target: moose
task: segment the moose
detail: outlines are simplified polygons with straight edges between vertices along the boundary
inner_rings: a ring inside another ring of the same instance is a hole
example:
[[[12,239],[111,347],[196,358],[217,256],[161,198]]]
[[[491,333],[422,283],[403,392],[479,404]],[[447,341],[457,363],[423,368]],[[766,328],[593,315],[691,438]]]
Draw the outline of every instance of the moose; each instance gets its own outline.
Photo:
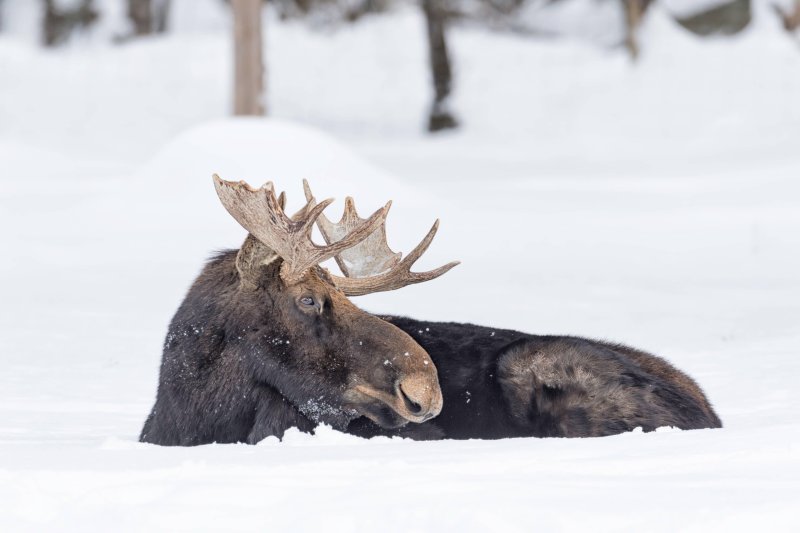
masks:
[[[391,201],[364,220],[357,213],[352,198],[347,197],[341,222],[333,223],[322,213],[333,199],[317,203],[306,181],[304,186],[307,203],[292,217],[285,213],[285,193],[277,194],[271,181],[256,190],[244,182],[228,182],[214,175],[214,186],[223,205],[248,234],[239,250],[221,252],[211,259],[195,281],[172,320],[165,340],[156,400],[139,440],[162,445],[244,442],[254,444],[271,435],[281,438],[289,427],[311,433],[320,422],[359,436],[401,436],[419,440],[522,437],[587,437],[613,435],[639,427],[648,432],[665,425],[685,429],[720,428],[722,423],[697,383],[660,357],[622,345],[569,336],[542,336],[469,324],[431,322],[396,316],[376,316],[359,309],[348,298],[434,280],[458,264],[453,262],[427,272],[411,272],[411,267],[425,253],[437,232],[439,221],[406,257],[392,251],[387,242],[385,223]],[[340,276],[319,265],[332,258],[344,275]],[[326,244],[318,245],[311,238],[316,224]]]

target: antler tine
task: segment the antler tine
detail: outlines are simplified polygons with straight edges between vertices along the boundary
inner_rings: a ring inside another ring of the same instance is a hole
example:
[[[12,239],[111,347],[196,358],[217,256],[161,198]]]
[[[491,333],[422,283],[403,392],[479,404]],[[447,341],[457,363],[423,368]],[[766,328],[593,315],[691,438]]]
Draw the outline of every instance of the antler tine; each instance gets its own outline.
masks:
[[[347,296],[356,296],[375,292],[393,290],[411,284],[425,282],[440,276],[456,266],[460,262],[452,262],[431,271],[419,273],[410,272],[410,268],[427,250],[438,230],[440,220],[436,220],[429,232],[407,257],[401,260],[403,254],[393,252],[387,244],[385,222],[372,234],[358,245],[349,247],[335,258],[345,277],[330,275],[337,285]],[[317,224],[327,243],[335,242],[353,225],[361,221],[357,214],[352,198],[348,197],[345,204],[345,210],[339,223],[333,224],[323,215],[317,219]],[[304,189],[307,200],[312,203],[314,199],[308,182],[304,179]],[[390,201],[386,206],[387,211],[391,205]]]
[[[433,270],[420,273],[416,273],[410,272],[410,269],[417,260],[426,252],[438,230],[440,222],[438,218],[434,223],[431,229],[423,239],[408,255],[398,266],[397,271],[402,266],[407,274],[414,279],[413,283],[418,283],[434,279],[444,274],[454,267],[460,264],[460,261],[453,261]]]
[[[390,268],[399,262],[402,254],[393,252],[386,243],[385,218],[381,226],[356,246],[347,248],[334,257],[341,271],[348,277],[364,277],[382,272]],[[339,222],[334,224],[324,214],[317,219],[317,225],[327,244],[331,244],[337,242],[365,220],[358,217],[353,198],[348,196],[345,201],[344,211]],[[307,180],[303,180],[304,192],[308,202],[312,204],[315,200]],[[392,204],[390,200],[384,207],[387,214]]]
[[[340,253],[349,248],[355,246],[368,237],[380,227],[385,221],[388,211],[388,205],[379,209],[357,227],[351,231],[342,239],[323,247],[315,245],[325,253],[320,253],[321,258],[319,262],[323,261]],[[310,234],[310,227],[316,220],[310,220],[308,230]],[[321,205],[326,202],[322,202]]]
[[[337,287],[348,296],[358,296],[371,293],[398,289],[413,284],[429,281],[444,274],[460,263],[460,261],[454,261],[430,271],[417,273],[409,271],[413,265],[428,248],[438,230],[439,220],[437,219],[425,237],[412,251],[409,255],[389,270],[379,275],[365,278],[354,278],[331,275]]]
[[[303,209],[303,215],[295,221],[302,224],[301,228],[304,234],[310,234],[314,224],[321,215],[326,207],[333,203],[334,199],[330,198],[324,200],[318,204],[312,205],[309,201]]]
[[[309,268],[359,243],[375,231],[385,220],[387,213],[387,207],[378,210],[368,219],[360,224],[340,240],[328,246],[319,246],[311,241],[311,229],[324,210],[333,200],[329,199],[319,203],[310,202],[292,219],[284,213],[285,195],[276,198],[273,182],[268,182],[258,189],[253,188],[243,181],[237,183],[223,180],[215,174],[213,178],[218,195],[225,208],[250,234],[276,252],[284,261],[281,271],[282,278],[289,284],[300,280]]]
[[[426,252],[432,241],[438,231],[440,220],[436,219],[432,227],[423,239],[408,255],[401,263],[406,264],[409,268]]]

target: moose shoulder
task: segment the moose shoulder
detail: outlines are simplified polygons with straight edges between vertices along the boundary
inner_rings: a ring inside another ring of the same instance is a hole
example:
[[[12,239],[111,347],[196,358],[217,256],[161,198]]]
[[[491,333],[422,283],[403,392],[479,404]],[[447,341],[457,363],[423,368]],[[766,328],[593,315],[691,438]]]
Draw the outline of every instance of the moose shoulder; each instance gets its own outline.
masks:
[[[395,289],[436,278],[458,263],[451,263],[429,272],[415,273],[409,270],[430,244],[439,222],[405,259],[386,245],[385,220],[390,204],[362,220],[348,197],[342,221],[333,225],[322,213],[331,200],[317,204],[306,183],[307,204],[291,218],[284,213],[285,196],[277,197],[271,182],[256,190],[243,183],[227,182],[215,177],[215,186],[224,206],[249,233],[239,251],[223,252],[211,260],[192,286],[171,323],[165,343],[156,402],[141,432],[141,441],[167,445],[193,445],[214,442],[257,442],[268,436],[281,436],[291,426],[310,432],[320,422],[361,436],[402,435],[414,438],[495,438],[515,436],[605,436],[641,427],[647,430],[666,425],[687,429],[717,427],[721,424],[696,382],[658,357],[626,347],[572,337],[548,337],[453,323],[430,323],[402,317],[375,317],[355,307],[347,297]],[[335,276],[318,264],[332,257],[345,275]],[[315,223],[328,244],[320,247],[310,240]]]

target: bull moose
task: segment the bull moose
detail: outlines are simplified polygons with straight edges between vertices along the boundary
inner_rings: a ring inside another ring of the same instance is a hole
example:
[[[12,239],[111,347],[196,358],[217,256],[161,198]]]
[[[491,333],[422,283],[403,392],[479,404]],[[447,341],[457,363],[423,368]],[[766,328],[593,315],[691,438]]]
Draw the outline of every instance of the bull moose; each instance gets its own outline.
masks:
[[[285,194],[277,195],[271,182],[256,190],[244,182],[227,182],[214,175],[214,184],[224,207],[249,232],[239,251],[225,251],[212,258],[193,284],[171,322],[164,345],[156,402],[142,429],[140,441],[166,445],[195,445],[214,442],[257,442],[269,436],[281,437],[291,426],[310,433],[320,422],[360,436],[397,435],[418,439],[531,437],[582,437],[611,435],[641,427],[647,432],[663,425],[686,429],[722,427],[720,421],[699,386],[692,379],[659,357],[626,346],[575,337],[534,335],[467,324],[427,322],[404,317],[372,315],[356,307],[347,297],[391,290],[437,278],[459,263],[454,262],[422,274],[409,270],[429,246],[438,228],[438,219],[421,243],[405,258],[387,245],[385,223],[391,202],[364,220],[358,216],[352,198],[347,198],[341,222],[332,224],[322,212],[333,200],[317,202],[304,181],[307,204],[293,217],[285,213]],[[333,257],[344,276],[329,272],[319,264]],[[316,245],[310,236],[316,223],[327,244]]]

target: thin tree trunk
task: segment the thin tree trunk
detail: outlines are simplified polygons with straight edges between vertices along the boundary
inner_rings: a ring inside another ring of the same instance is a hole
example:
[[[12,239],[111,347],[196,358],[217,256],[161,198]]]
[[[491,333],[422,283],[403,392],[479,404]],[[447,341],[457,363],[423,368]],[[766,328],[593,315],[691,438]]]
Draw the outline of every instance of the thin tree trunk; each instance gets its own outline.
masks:
[[[446,14],[443,4],[444,0],[422,0],[422,5],[426,20],[427,26],[430,65],[434,90],[434,100],[429,113],[428,130],[432,132],[458,127],[457,121],[449,110],[447,101],[452,89],[452,71],[447,47],[445,30]]]
[[[158,33],[165,33],[167,28],[167,23],[170,5],[170,0],[127,0],[127,14],[131,24],[132,32],[128,35],[122,36],[117,39],[121,41],[127,40],[133,37],[138,37],[150,35]]]
[[[154,10],[154,24],[153,28],[155,33],[165,33],[168,28],[169,13],[171,5],[170,0],[160,0]]]
[[[234,115],[264,115],[265,111],[263,99],[264,83],[264,68],[262,54],[262,33],[261,22],[262,0],[232,0],[234,23]]]
[[[634,62],[638,57],[640,52],[638,40],[638,32],[642,17],[644,8],[643,3],[639,0],[622,0],[624,8],[626,25],[625,44],[631,58]]]
[[[54,0],[44,0],[43,3],[44,13],[42,21],[43,25],[42,30],[42,38],[44,46],[55,46],[57,43],[60,35],[59,26],[60,19],[56,10]]]
[[[773,6],[780,17],[784,27],[789,33],[794,32],[800,28],[800,0],[795,0],[793,7],[788,10],[790,11],[784,11],[780,6]]]
[[[152,4],[151,0],[128,0],[128,16],[133,26],[133,34],[136,36],[148,35],[152,33],[153,27]]]
[[[50,47],[65,43],[75,28],[87,28],[93,24],[99,16],[93,5],[93,0],[82,0],[78,6],[62,10],[57,7],[54,0],[43,0],[44,9],[42,38],[44,45]]]

